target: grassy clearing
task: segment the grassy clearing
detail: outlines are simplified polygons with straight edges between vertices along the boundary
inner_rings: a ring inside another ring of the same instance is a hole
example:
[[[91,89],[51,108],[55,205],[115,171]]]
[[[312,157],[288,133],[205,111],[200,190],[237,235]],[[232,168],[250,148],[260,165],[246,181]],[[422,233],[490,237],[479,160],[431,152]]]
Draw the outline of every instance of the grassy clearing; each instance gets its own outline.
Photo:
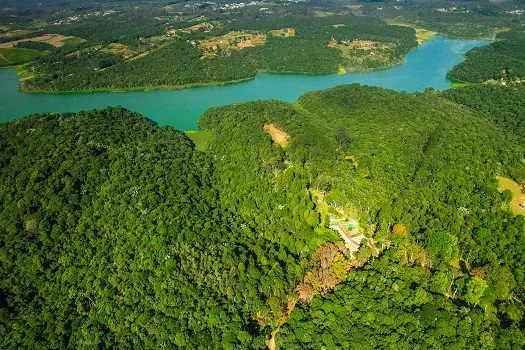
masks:
[[[17,73],[16,73],[19,78],[20,81],[22,82],[26,80],[29,80],[35,77],[35,74],[24,69],[24,66],[20,66],[18,67],[17,68]]]
[[[196,149],[203,152],[207,150],[209,145],[209,142],[211,138],[211,133],[207,131],[200,130],[198,131],[186,131],[185,134],[192,140],[196,147]]]
[[[45,34],[37,37],[11,41],[4,43],[0,44],[0,48],[12,48],[17,44],[23,42],[41,42],[46,43],[55,47],[61,47],[65,45],[65,40],[73,39],[73,37],[64,36],[59,34]],[[77,40],[84,40],[79,38],[75,38]]]
[[[432,36],[436,35],[438,33],[436,32],[420,28],[415,28],[416,34],[416,38],[419,45],[423,44],[425,42],[430,40]]]
[[[494,29],[494,33],[502,33],[511,31],[512,29],[508,27],[499,27],[501,28],[496,28]]]
[[[4,33],[0,34],[0,38],[10,38],[28,34],[34,32],[31,30],[14,30]]]
[[[86,40],[81,38],[75,37],[69,37],[61,41],[65,45],[71,46],[75,46],[82,43],[86,42]]]
[[[239,32],[233,31],[218,37],[213,37],[198,41],[195,45],[200,48],[203,54],[200,59],[212,58],[221,54],[226,56],[230,55],[232,50],[240,50],[251,47],[262,45],[266,44],[266,35],[258,33]]]
[[[136,52],[132,50],[127,46],[123,44],[117,43],[111,43],[105,47],[100,51],[120,55],[125,58],[128,58],[133,56],[137,53]]]
[[[265,124],[263,128],[265,132],[266,132],[271,136],[273,143],[285,148],[288,146],[290,136],[284,131],[273,124]]]
[[[506,177],[497,176],[498,186],[498,191],[502,192],[509,189],[512,193],[512,199],[509,205],[509,208],[511,212],[517,215],[525,215],[525,210],[519,205],[525,202],[525,195],[522,191],[522,187],[518,183],[511,179]]]
[[[214,28],[213,24],[207,22],[203,22],[203,23],[196,24],[192,26],[183,29],[177,30],[184,33],[189,33],[197,31],[202,29],[204,32],[210,31]]]
[[[333,38],[328,44],[328,47],[336,49],[340,51],[341,55],[346,61],[345,65],[340,67],[338,71],[339,74],[343,74],[349,71],[367,71],[371,66],[384,68],[392,65],[398,62],[392,62],[390,53],[393,49],[394,44],[388,43],[382,43],[366,40],[338,41]]]
[[[0,50],[0,66],[12,66],[21,64],[26,63],[33,60],[38,57],[44,54],[39,51],[35,50],[20,48],[4,48]]]
[[[437,32],[421,28],[419,28],[415,25],[411,23],[404,22],[393,20],[389,21],[386,22],[390,25],[395,25],[400,26],[409,27],[414,29],[416,33],[416,39],[419,45],[420,45],[427,41],[431,39],[431,37],[439,33],[437,33]]]
[[[295,36],[295,29],[293,28],[283,28],[285,29],[272,30],[269,32],[272,36],[279,37],[287,38]]]
[[[455,88],[460,88],[465,87],[471,85],[471,83],[465,82],[456,81],[452,81],[452,87]]]

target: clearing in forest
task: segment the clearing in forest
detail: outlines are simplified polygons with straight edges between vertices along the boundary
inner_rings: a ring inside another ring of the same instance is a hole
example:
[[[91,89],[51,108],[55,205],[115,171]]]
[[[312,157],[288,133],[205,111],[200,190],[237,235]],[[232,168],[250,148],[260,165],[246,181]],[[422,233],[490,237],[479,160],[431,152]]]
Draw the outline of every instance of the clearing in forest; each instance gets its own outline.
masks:
[[[341,67],[344,69],[339,69],[340,74],[349,71],[368,71],[370,66],[379,67],[387,67],[398,62],[392,62],[392,52],[395,44],[391,43],[381,43],[376,41],[366,40],[341,40],[339,41],[334,38],[332,38],[327,46],[339,50],[343,58],[345,58],[347,62],[346,66]]]
[[[120,55],[125,58],[127,58],[131,57],[136,54],[136,52],[132,50],[127,46],[123,44],[117,43],[111,43],[105,47],[100,51],[104,52],[111,53]]]
[[[273,143],[285,148],[288,146],[290,136],[284,131],[273,124],[265,124],[263,128],[265,132],[266,132],[271,136]]]
[[[196,149],[203,152],[207,150],[212,135],[210,132],[203,130],[199,130],[197,131],[186,131],[185,133],[192,141],[195,145]]]
[[[404,22],[395,20],[391,20],[386,22],[390,25],[392,25],[401,26],[413,28],[415,30],[416,34],[416,39],[419,45],[423,44],[425,42],[430,40],[432,36],[438,34],[437,32],[421,28],[417,28],[414,24]]]
[[[525,209],[519,205],[521,204],[525,204],[525,194],[522,187],[518,183],[511,179],[506,177],[501,176],[497,176],[496,178],[498,182],[498,191],[502,192],[509,189],[512,193],[512,199],[510,203],[509,208],[511,212],[517,215],[519,214],[524,215],[525,213]]]
[[[201,29],[203,29],[205,32],[210,31],[214,28],[213,24],[212,24],[208,22],[202,22],[186,28],[181,29],[177,30],[184,33],[189,33],[197,31]],[[177,31],[176,29],[175,32]]]
[[[10,48],[14,47],[17,43],[24,42],[43,42],[51,45],[55,47],[61,47],[65,45],[69,39],[73,38],[73,37],[61,35],[62,34],[47,34],[32,38],[22,39],[8,42],[0,44],[0,48]]]
[[[266,35],[258,33],[253,33],[233,31],[218,37],[213,37],[191,43],[201,49],[202,53],[201,59],[213,58],[221,54],[225,56],[229,56],[233,50],[240,50],[251,47],[262,45],[266,44]]]
[[[416,38],[419,45],[420,45],[427,41],[431,39],[431,37],[437,34],[437,32],[432,31],[420,28],[417,28],[415,29],[416,33]]]
[[[326,17],[335,15],[335,13],[331,12],[316,10],[314,15],[316,16],[314,17]]]
[[[283,28],[285,29],[271,30],[269,33],[273,36],[287,38],[295,36],[295,29],[293,28]]]

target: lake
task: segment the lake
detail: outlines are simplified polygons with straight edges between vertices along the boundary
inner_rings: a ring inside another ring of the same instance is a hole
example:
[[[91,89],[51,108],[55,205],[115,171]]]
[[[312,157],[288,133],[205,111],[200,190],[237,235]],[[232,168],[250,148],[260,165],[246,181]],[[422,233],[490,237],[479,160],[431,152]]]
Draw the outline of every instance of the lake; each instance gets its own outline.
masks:
[[[309,91],[324,89],[343,84],[357,83],[388,88],[398,91],[415,92],[430,88],[442,90],[451,87],[451,83],[446,78],[446,73],[454,66],[464,60],[463,54],[472,48],[487,45],[488,41],[476,40],[453,40],[435,35],[431,40],[418,47],[408,54],[404,64],[388,69],[373,72],[361,73],[318,75],[274,74],[260,74],[252,80],[234,84],[201,87],[167,91],[163,90],[127,92],[108,92],[53,94],[38,94],[22,93],[18,91],[18,78],[14,69],[0,69],[0,123],[13,120],[29,114],[47,112],[69,112],[114,106],[121,106],[140,113],[155,121],[160,125],[170,125],[180,130],[196,130],[198,117],[209,108],[222,105],[265,99],[275,99],[291,102],[297,100],[299,96]]]

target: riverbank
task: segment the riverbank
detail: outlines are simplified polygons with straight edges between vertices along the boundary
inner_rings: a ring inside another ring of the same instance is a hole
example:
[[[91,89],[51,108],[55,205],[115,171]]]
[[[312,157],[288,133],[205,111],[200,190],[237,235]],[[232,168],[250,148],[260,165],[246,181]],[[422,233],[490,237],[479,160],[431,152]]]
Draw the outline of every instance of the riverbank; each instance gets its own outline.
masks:
[[[35,94],[78,94],[101,93],[115,93],[136,92],[159,91],[172,91],[186,89],[203,87],[224,86],[254,80],[256,76],[247,78],[223,82],[192,83],[180,85],[166,85],[144,86],[125,88],[105,88],[93,89],[71,90],[38,90],[28,89],[24,87],[24,84],[20,84],[19,89],[20,92]],[[20,83],[24,82],[21,78]]]

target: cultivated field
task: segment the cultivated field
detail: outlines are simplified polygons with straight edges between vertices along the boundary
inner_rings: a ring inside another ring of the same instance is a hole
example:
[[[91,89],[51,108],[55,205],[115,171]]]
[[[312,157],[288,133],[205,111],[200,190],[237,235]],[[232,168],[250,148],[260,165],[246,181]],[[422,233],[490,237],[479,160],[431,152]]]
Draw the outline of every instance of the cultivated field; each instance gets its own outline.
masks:
[[[266,41],[266,35],[258,33],[239,32],[233,31],[218,37],[213,37],[196,42],[195,45],[201,49],[203,53],[201,59],[213,58],[222,53],[222,54],[226,56],[230,55],[232,50],[239,50],[260,45],[264,45]]]
[[[0,48],[10,48],[14,47],[17,43],[24,42],[43,42],[51,45],[55,47],[61,47],[68,43],[67,41],[72,39],[75,37],[66,36],[59,34],[46,34],[38,37],[16,40],[0,44]],[[83,40],[78,38],[74,38],[78,40]]]

